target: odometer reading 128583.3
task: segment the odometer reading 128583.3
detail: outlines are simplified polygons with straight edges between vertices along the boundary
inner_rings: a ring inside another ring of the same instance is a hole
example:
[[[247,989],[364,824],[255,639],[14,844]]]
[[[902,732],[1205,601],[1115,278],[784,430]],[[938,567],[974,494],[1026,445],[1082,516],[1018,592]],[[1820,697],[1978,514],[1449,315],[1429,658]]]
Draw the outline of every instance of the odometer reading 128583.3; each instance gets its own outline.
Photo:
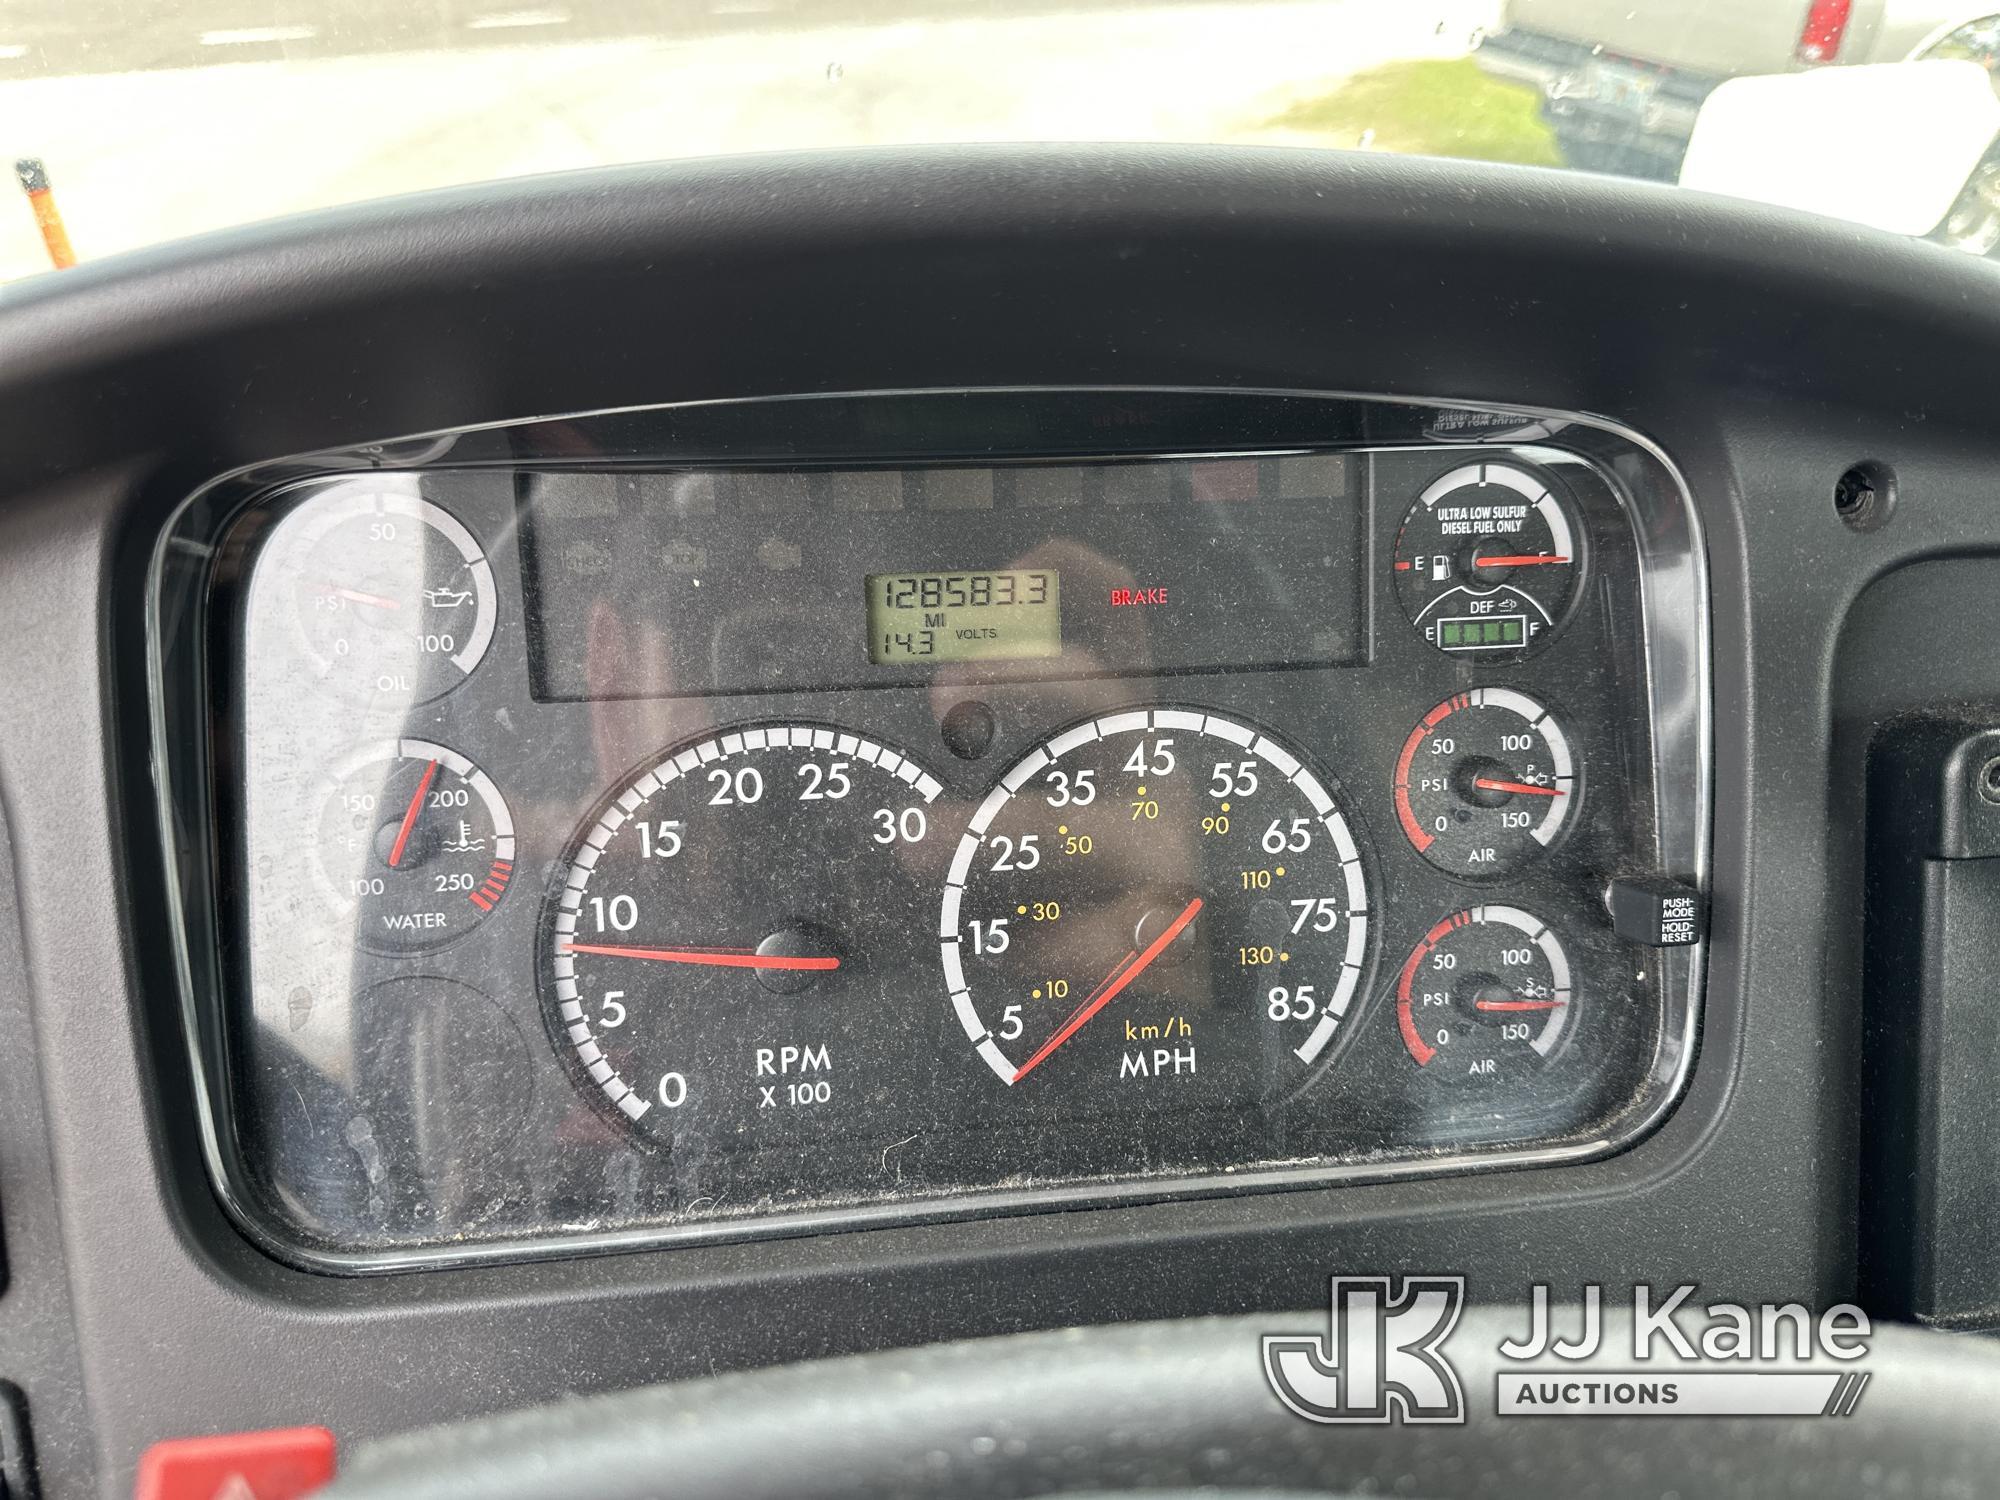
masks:
[[[1011,1087],[1172,1090],[1184,1102],[1254,1103],[1285,1093],[1329,1052],[1357,990],[1367,949],[1368,886],[1357,842],[1331,789],[1296,753],[1242,723],[1196,710],[1164,708],[1107,715],[1060,733],[1016,764],[976,811],[951,865],[940,921],[943,967],[951,1003],[972,1047],[999,1081]]]
[[[950,663],[1053,657],[1062,653],[1060,576],[1052,570],[1030,569],[873,575],[866,580],[870,662],[875,664]]]

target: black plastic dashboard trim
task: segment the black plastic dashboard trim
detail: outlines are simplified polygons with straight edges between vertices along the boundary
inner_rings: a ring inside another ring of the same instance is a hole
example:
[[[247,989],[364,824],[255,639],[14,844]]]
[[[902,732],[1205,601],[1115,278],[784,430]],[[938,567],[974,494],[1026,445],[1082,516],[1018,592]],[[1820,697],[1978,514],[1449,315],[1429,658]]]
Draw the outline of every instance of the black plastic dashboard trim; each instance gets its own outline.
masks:
[[[137,1451],[164,1434],[324,1420],[350,1440],[408,1427],[416,1393],[429,1420],[699,1372],[1044,1325],[1323,1305],[1327,1273],[1465,1270],[1475,1300],[1515,1298],[1531,1280],[1698,1282],[1715,1297],[1832,1302],[1854,1285],[1858,841],[1828,820],[1858,793],[1830,731],[1840,623],[1873,581],[1924,557],[2000,555],[1989,389],[2000,346],[2000,269],[1853,227],[1655,187],[1536,171],[1305,152],[1062,146],[834,154],[647,167],[466,189],[239,230],[0,291],[0,637],[0,779],[13,837],[10,901],[23,933],[18,1013],[32,1024],[82,1395],[64,1404],[62,1362],[0,1301],[0,1348],[36,1403],[75,1414],[42,1478],[51,1497],[128,1494]],[[1702,1058],[1676,1115],[1623,1155],[1569,1168],[910,1228],[363,1280],[298,1273],[256,1251],[220,1213],[202,1166],[166,951],[146,767],[143,581],[153,539],[171,508],[208,477],[284,454],[543,412],[770,392],[1003,383],[1195,384],[1463,393],[1508,405],[1602,412],[1641,427],[1681,461],[1707,533],[1714,607],[1715,897]],[[1902,498],[1889,525],[1857,536],[1832,512],[1832,484],[1858,458],[1893,464]],[[135,1350],[174,1350],[175,1379]]]

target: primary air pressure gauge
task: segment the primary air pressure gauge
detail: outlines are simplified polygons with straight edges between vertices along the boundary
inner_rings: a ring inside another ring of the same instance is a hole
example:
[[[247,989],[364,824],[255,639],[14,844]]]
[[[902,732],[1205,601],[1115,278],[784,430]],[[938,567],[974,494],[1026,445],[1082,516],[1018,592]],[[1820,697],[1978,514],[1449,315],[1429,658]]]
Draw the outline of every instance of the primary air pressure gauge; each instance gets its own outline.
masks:
[[[1517,690],[1494,687],[1457,694],[1434,707],[1411,731],[1397,759],[1393,793],[1398,820],[1415,851],[1439,870],[1463,879],[1484,880],[1513,874],[1551,845],[1569,823],[1579,783],[1567,736],[1555,716],[1540,702]]]

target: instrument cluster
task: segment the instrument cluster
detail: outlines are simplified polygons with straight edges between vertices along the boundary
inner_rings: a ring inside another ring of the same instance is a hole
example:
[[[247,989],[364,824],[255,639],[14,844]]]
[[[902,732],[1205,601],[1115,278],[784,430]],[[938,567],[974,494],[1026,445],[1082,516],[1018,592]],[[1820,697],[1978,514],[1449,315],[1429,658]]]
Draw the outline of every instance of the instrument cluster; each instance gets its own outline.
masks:
[[[157,718],[194,1056],[211,1099],[211,1169],[244,1227],[288,1259],[345,1271],[1584,1159],[1631,1142],[1665,1115],[1693,1063],[1707,838],[1706,597],[1693,513],[1669,466],[1640,440],[1588,420],[1338,397],[1018,390],[719,403],[477,430],[306,460],[209,487],[180,511],[156,565]]]

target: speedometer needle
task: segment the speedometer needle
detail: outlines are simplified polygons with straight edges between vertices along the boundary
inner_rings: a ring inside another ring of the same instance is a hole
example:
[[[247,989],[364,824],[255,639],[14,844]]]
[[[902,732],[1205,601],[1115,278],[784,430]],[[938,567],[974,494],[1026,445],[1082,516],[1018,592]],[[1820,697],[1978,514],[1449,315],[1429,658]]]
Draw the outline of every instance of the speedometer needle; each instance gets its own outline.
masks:
[[[1550,797],[1565,796],[1564,789],[1482,777],[1475,777],[1473,785],[1481,790]]]
[[[766,955],[747,950],[725,949],[679,949],[577,944],[571,943],[565,951],[575,954],[621,957],[671,963],[776,971],[800,971],[821,972],[837,970],[842,963],[838,956],[812,956]]]
[[[1053,1053],[1157,959],[1190,924],[1205,903],[1196,896],[1141,954],[1128,953],[1055,1033],[1024,1063],[1016,1070],[1011,1081],[1018,1082]]]

